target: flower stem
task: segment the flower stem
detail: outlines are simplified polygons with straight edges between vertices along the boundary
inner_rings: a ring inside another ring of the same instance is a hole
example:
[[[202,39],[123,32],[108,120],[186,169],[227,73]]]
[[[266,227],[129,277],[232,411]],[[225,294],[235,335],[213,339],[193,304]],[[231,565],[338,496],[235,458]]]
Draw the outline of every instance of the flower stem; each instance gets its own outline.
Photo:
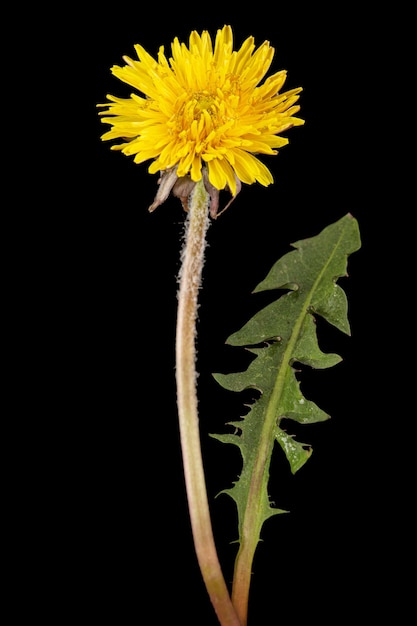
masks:
[[[231,601],[217,555],[212,529],[201,450],[197,404],[195,348],[198,290],[200,286],[209,217],[208,213],[209,197],[202,180],[194,186],[189,206],[187,220],[185,242],[182,254],[178,300],[176,340],[176,370],[177,400],[181,445],[187,497],[194,544],[201,573],[212,604],[221,626],[240,626],[240,622]]]

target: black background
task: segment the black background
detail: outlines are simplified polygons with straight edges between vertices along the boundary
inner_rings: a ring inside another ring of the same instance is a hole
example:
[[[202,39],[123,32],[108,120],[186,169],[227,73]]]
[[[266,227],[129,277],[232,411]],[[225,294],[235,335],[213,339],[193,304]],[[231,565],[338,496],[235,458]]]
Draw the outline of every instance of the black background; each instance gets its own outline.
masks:
[[[55,215],[47,257],[53,304],[48,310],[51,378],[56,399],[48,406],[57,416],[47,456],[42,493],[51,515],[38,503],[37,513],[51,549],[46,552],[55,601],[56,623],[71,621],[154,624],[177,623],[186,626],[216,626],[216,619],[198,569],[191,536],[183,478],[176,409],[174,351],[177,281],[185,215],[178,200],[171,198],[151,215],[147,210],[156,193],[157,177],[147,174],[147,164],[137,165],[99,138],[106,128],[98,118],[96,104],[105,102],[106,93],[126,97],[131,90],[110,74],[110,66],[123,63],[122,55],[134,56],[133,44],[140,43],[154,57],[162,44],[167,55],[174,36],[187,43],[190,31],[208,29],[214,38],[217,29],[231,23],[237,48],[252,34],[258,46],[267,39],[276,50],[271,71],[288,70],[286,89],[302,86],[300,115],[307,123],[288,132],[289,143],[276,157],[264,158],[276,181],[271,187],[245,186],[230,208],[210,225],[200,301],[197,339],[201,436],[215,536],[227,583],[231,583],[237,536],[235,504],[225,495],[214,497],[236,479],[240,468],[239,450],[208,437],[242,414],[245,397],[225,391],[214,382],[211,373],[243,370],[249,361],[244,350],[225,346],[225,340],[269,299],[250,293],[293,242],[316,234],[349,212],[358,220],[363,247],[348,259],[349,276],[340,280],[349,300],[350,338],[318,320],[318,337],[322,350],[341,354],[343,363],[323,371],[302,370],[302,392],[332,416],[331,420],[299,430],[299,439],[311,443],[314,455],[294,477],[277,448],[271,463],[270,495],[275,504],[290,513],[267,520],[255,558],[248,626],[312,620],[335,624],[361,616],[368,621],[401,609],[401,590],[392,588],[402,538],[391,530],[399,509],[407,518],[407,507],[401,497],[394,443],[388,443],[390,404],[377,402],[389,382],[389,374],[375,356],[381,342],[391,343],[375,323],[375,309],[386,310],[381,286],[390,274],[390,259],[396,249],[394,229],[381,213],[382,149],[374,142],[379,121],[375,94],[385,89],[386,49],[377,45],[378,18],[350,5],[330,10],[324,6],[215,4],[147,5],[127,1],[119,6],[97,8],[88,18],[80,12],[69,39],[80,69],[67,97],[69,111],[82,100],[84,128],[68,140],[79,145],[79,156],[72,159],[60,195],[64,209]],[[66,208],[65,195],[78,200]],[[36,598],[40,608],[48,594]],[[59,264],[51,269],[51,255]]]

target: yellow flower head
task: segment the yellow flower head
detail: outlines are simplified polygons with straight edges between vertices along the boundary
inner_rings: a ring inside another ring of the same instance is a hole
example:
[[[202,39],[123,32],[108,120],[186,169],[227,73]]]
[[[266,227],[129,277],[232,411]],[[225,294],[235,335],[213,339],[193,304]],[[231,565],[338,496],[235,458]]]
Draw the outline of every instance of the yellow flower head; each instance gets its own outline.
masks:
[[[288,140],[277,135],[296,125],[302,125],[304,121],[294,116],[301,108],[296,104],[301,88],[279,93],[286,79],[286,72],[282,70],[272,75],[260,84],[272,62],[274,51],[267,40],[255,50],[254,37],[248,37],[237,52],[233,50],[233,36],[231,27],[227,25],[217,31],[214,48],[208,31],[190,33],[188,47],[175,38],[171,46],[172,56],[168,60],[161,45],[156,61],[139,44],[134,46],[139,60],[122,57],[127,65],[111,67],[114,75],[137,90],[141,95],[134,93],[128,99],[106,96],[110,103],[99,105],[108,109],[101,112],[103,122],[111,125],[111,129],[102,135],[103,140],[123,139],[123,143],[111,147],[133,157],[136,163],[152,160],[149,169],[150,174],[160,172],[160,190],[151,210],[163,202],[173,187],[183,187],[177,194],[184,200],[195,183],[203,178],[213,198],[221,190],[228,188],[234,198],[240,189],[241,182],[251,184],[257,181],[266,187],[274,181],[271,172],[254,154],[274,155]]]

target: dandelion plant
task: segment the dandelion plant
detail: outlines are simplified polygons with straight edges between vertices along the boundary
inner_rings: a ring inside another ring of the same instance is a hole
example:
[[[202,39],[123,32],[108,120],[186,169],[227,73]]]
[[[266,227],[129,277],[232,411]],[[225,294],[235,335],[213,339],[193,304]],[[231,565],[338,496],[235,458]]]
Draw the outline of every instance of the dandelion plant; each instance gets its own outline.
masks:
[[[176,374],[177,404],[184,475],[194,544],[202,577],[220,626],[246,626],[252,565],[263,522],[281,511],[271,506],[268,493],[270,459],[276,442],[286,456],[295,473],[311,455],[311,448],[288,434],[284,424],[290,419],[302,424],[324,420],[328,417],[317,405],[303,397],[295,373],[297,362],[319,368],[330,367],[340,360],[339,355],[322,353],[316,337],[315,316],[321,316],[341,331],[349,334],[346,297],[336,280],[346,274],[347,257],[361,246],[356,220],[349,214],[314,237],[293,244],[294,249],[278,261],[255,290],[277,290],[279,297],[250,320],[227,340],[229,344],[246,347],[254,358],[245,373],[213,375],[218,383],[230,391],[256,389],[259,395],[244,418],[225,421],[233,431],[212,435],[222,442],[238,445],[242,456],[242,472],[232,487],[223,489],[237,502],[239,549],[236,557],[232,589],[226,584],[217,552],[212,527],[199,429],[196,361],[196,329],[198,302],[209,225],[232,203],[244,184],[258,183],[267,188],[273,181],[273,175],[257,155],[274,155],[289,142],[282,134],[295,126],[303,126],[304,120],[298,117],[301,87],[282,92],[287,72],[282,70],[266,77],[274,55],[274,49],[267,40],[256,48],[254,38],[249,36],[237,51],[233,49],[232,26],[226,25],[217,31],[214,44],[208,31],[190,33],[188,46],[174,38],[168,59],[162,45],[155,60],[140,44],[134,46],[137,58],[123,57],[125,65],[112,67],[112,73],[135,90],[128,99],[109,95],[100,112],[102,122],[111,128],[101,136],[103,140],[119,140],[110,147],[134,158],[135,164],[150,161],[147,172],[158,175],[158,186],[150,213],[169,199],[171,194],[179,199],[185,212],[185,239],[181,250],[176,331]],[[221,190],[230,194],[222,205],[220,197]]]

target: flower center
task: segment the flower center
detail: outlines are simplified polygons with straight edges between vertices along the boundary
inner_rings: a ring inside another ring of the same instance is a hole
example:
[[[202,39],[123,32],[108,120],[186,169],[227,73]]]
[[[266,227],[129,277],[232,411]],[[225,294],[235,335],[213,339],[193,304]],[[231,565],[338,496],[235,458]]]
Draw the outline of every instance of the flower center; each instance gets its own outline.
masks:
[[[197,136],[202,140],[221,124],[221,105],[216,97],[212,95],[207,91],[191,93],[180,107],[175,116],[171,127],[180,139],[188,141],[192,138],[197,140]]]
[[[213,114],[214,112],[215,98],[208,93],[195,93],[193,97],[195,102],[194,113],[194,119],[198,119],[203,110],[207,110],[209,114]]]

